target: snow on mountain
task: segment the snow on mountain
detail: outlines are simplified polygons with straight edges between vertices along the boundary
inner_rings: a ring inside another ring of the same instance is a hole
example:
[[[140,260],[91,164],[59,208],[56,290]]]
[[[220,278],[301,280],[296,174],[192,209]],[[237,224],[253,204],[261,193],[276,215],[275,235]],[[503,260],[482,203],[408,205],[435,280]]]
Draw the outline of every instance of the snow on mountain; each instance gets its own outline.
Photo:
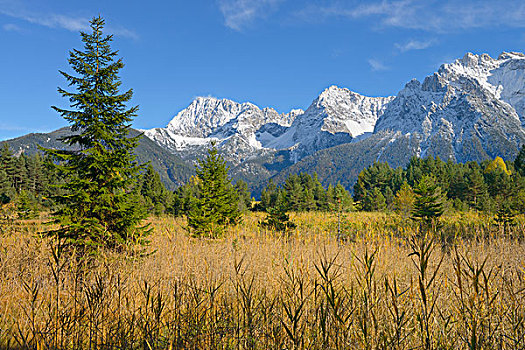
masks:
[[[419,156],[438,155],[458,161],[485,159],[497,155],[512,157],[519,146],[525,142],[525,132],[521,126],[525,105],[525,55],[515,53],[504,53],[496,60],[487,55],[476,55],[470,53],[450,64],[443,64],[438,71],[425,79],[422,84],[416,80],[411,80],[387,107],[381,117],[377,121],[374,132],[389,130],[415,135],[421,139]]]
[[[146,136],[174,152],[206,145],[213,140],[222,143],[235,136],[241,138],[250,148],[261,149],[260,143],[255,139],[254,132],[267,123],[274,123],[281,126],[289,126],[296,115],[296,111],[286,114],[279,114],[274,109],[268,108],[261,109],[253,104],[249,103],[239,103],[226,99],[218,99],[211,97],[198,97],[185,109],[180,112],[171,120],[166,128],[157,128],[145,131]]]
[[[376,121],[383,111],[385,105],[394,98],[367,97],[332,85],[318,96],[306,112],[297,108],[286,114],[280,114],[271,108],[260,108],[250,103],[237,103],[232,100],[200,97],[194,100],[187,108],[180,112],[171,120],[166,128],[158,128],[145,131],[145,135],[173,152],[180,151],[188,153],[198,152],[212,140],[217,141],[222,149],[233,162],[252,153],[256,155],[261,152],[291,149],[295,160],[321,149],[352,141],[354,137],[372,132]]]
[[[297,116],[291,126],[280,136],[262,146],[278,149],[292,148],[294,161],[317,151],[343,143],[351,142],[355,137],[373,132],[376,121],[382,114],[386,106],[395,97],[367,97],[338,86],[330,86],[319,95],[302,115]]]

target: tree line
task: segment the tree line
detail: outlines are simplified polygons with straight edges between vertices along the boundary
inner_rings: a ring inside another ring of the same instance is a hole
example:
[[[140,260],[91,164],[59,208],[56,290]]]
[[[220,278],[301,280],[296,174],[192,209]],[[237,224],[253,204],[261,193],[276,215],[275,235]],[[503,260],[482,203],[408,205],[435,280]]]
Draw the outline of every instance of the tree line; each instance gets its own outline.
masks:
[[[20,217],[25,218],[31,218],[37,215],[38,211],[43,208],[50,209],[53,205],[53,201],[49,198],[56,193],[57,187],[63,181],[63,177],[57,169],[53,167],[49,156],[43,156],[38,153],[34,155],[27,155],[22,153],[17,157],[5,142],[0,146],[0,202],[3,204],[13,203],[16,208]]]
[[[406,167],[391,168],[387,163],[375,163],[361,171],[354,187],[354,199],[358,204],[359,208],[366,211],[380,211],[391,210],[406,211],[411,209],[414,199],[413,189],[417,188],[424,177],[428,177],[440,190],[445,208],[462,211],[471,209],[491,213],[502,211],[523,212],[525,208],[525,148],[522,148],[514,161],[504,161],[500,157],[480,162],[455,163],[451,161],[446,162],[437,157],[429,157],[422,159],[414,156]]]

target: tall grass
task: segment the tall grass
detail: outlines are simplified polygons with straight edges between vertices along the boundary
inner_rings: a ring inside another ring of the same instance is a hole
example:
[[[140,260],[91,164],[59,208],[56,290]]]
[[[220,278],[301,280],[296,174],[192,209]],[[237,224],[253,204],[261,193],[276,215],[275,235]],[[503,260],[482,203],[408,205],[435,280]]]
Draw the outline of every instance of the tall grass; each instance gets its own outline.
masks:
[[[214,240],[192,238],[185,233],[183,219],[153,219],[152,249],[155,253],[142,259],[134,259],[103,252],[97,263],[86,268],[75,260],[64,259],[51,241],[41,240],[36,233],[41,228],[37,222],[19,223],[0,238],[0,345],[4,348],[37,349],[404,349],[525,349],[525,246],[521,241],[523,226],[519,224],[507,231],[493,224],[490,219],[473,214],[444,218],[441,232],[434,235],[418,235],[411,224],[394,215],[350,213],[343,218],[342,229],[346,239],[337,238],[337,217],[322,213],[307,213],[291,217],[299,226],[287,236],[260,229],[256,226],[261,215],[251,214],[222,238]]]

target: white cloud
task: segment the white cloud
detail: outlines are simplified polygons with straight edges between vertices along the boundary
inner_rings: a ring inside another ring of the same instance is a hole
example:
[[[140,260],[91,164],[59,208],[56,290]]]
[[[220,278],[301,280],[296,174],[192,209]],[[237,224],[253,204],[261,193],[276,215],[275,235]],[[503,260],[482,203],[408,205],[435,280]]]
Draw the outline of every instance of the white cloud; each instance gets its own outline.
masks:
[[[434,44],[434,40],[419,41],[417,40],[411,40],[403,44],[396,43],[395,46],[399,51],[404,52],[410,51],[413,50],[422,50],[428,48]]]
[[[372,58],[368,60],[368,62],[371,67],[372,71],[384,71],[390,69],[385,64],[380,61]]]
[[[219,8],[224,17],[225,25],[234,30],[241,31],[246,27],[251,24],[257,19],[266,17],[282,0],[218,0]]]
[[[7,23],[2,26],[3,30],[11,32],[20,32],[23,30],[18,26],[16,25],[11,23]]]
[[[8,124],[4,123],[0,123],[0,130],[3,131],[24,131],[28,130],[28,128],[16,125]]]
[[[90,19],[85,17],[77,16],[71,16],[53,13],[38,13],[27,11],[18,7],[3,5],[0,1],[0,14],[25,21],[30,23],[52,28],[60,28],[75,32],[82,31],[90,31],[89,23]],[[121,27],[114,28],[110,26],[106,27],[107,32],[119,36],[133,39],[137,39],[138,35],[131,30]]]
[[[437,32],[447,32],[464,29],[499,27],[521,28],[525,26],[525,0],[502,0],[498,1],[486,0],[454,0],[432,1],[402,0],[389,1],[383,0],[355,6],[351,6],[340,2],[331,2],[323,6],[308,6],[298,14],[304,19],[315,20],[331,17],[337,17],[353,19],[367,19],[371,17],[378,18],[373,22],[386,27],[396,27]]]

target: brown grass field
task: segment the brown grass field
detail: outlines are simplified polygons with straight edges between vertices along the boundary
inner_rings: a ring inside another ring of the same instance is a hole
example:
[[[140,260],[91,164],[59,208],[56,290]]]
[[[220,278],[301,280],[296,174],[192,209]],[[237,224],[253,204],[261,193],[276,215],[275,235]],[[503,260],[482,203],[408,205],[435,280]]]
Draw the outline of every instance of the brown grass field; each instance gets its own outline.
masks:
[[[87,269],[52,253],[52,242],[39,238],[38,232],[43,229],[41,221],[13,222],[0,237],[0,348],[19,349],[525,349],[525,252],[523,220],[506,230],[494,224],[492,219],[473,213],[444,217],[438,234],[421,236],[413,230],[416,225],[393,214],[348,213],[343,215],[341,227],[342,235],[338,241],[336,215],[326,213],[305,213],[291,216],[299,227],[288,235],[258,229],[259,214],[248,214],[241,224],[228,230],[223,239],[194,239],[184,230],[184,219],[162,218],[150,219],[153,229],[149,251],[155,252],[140,260],[102,252],[97,263]]]

